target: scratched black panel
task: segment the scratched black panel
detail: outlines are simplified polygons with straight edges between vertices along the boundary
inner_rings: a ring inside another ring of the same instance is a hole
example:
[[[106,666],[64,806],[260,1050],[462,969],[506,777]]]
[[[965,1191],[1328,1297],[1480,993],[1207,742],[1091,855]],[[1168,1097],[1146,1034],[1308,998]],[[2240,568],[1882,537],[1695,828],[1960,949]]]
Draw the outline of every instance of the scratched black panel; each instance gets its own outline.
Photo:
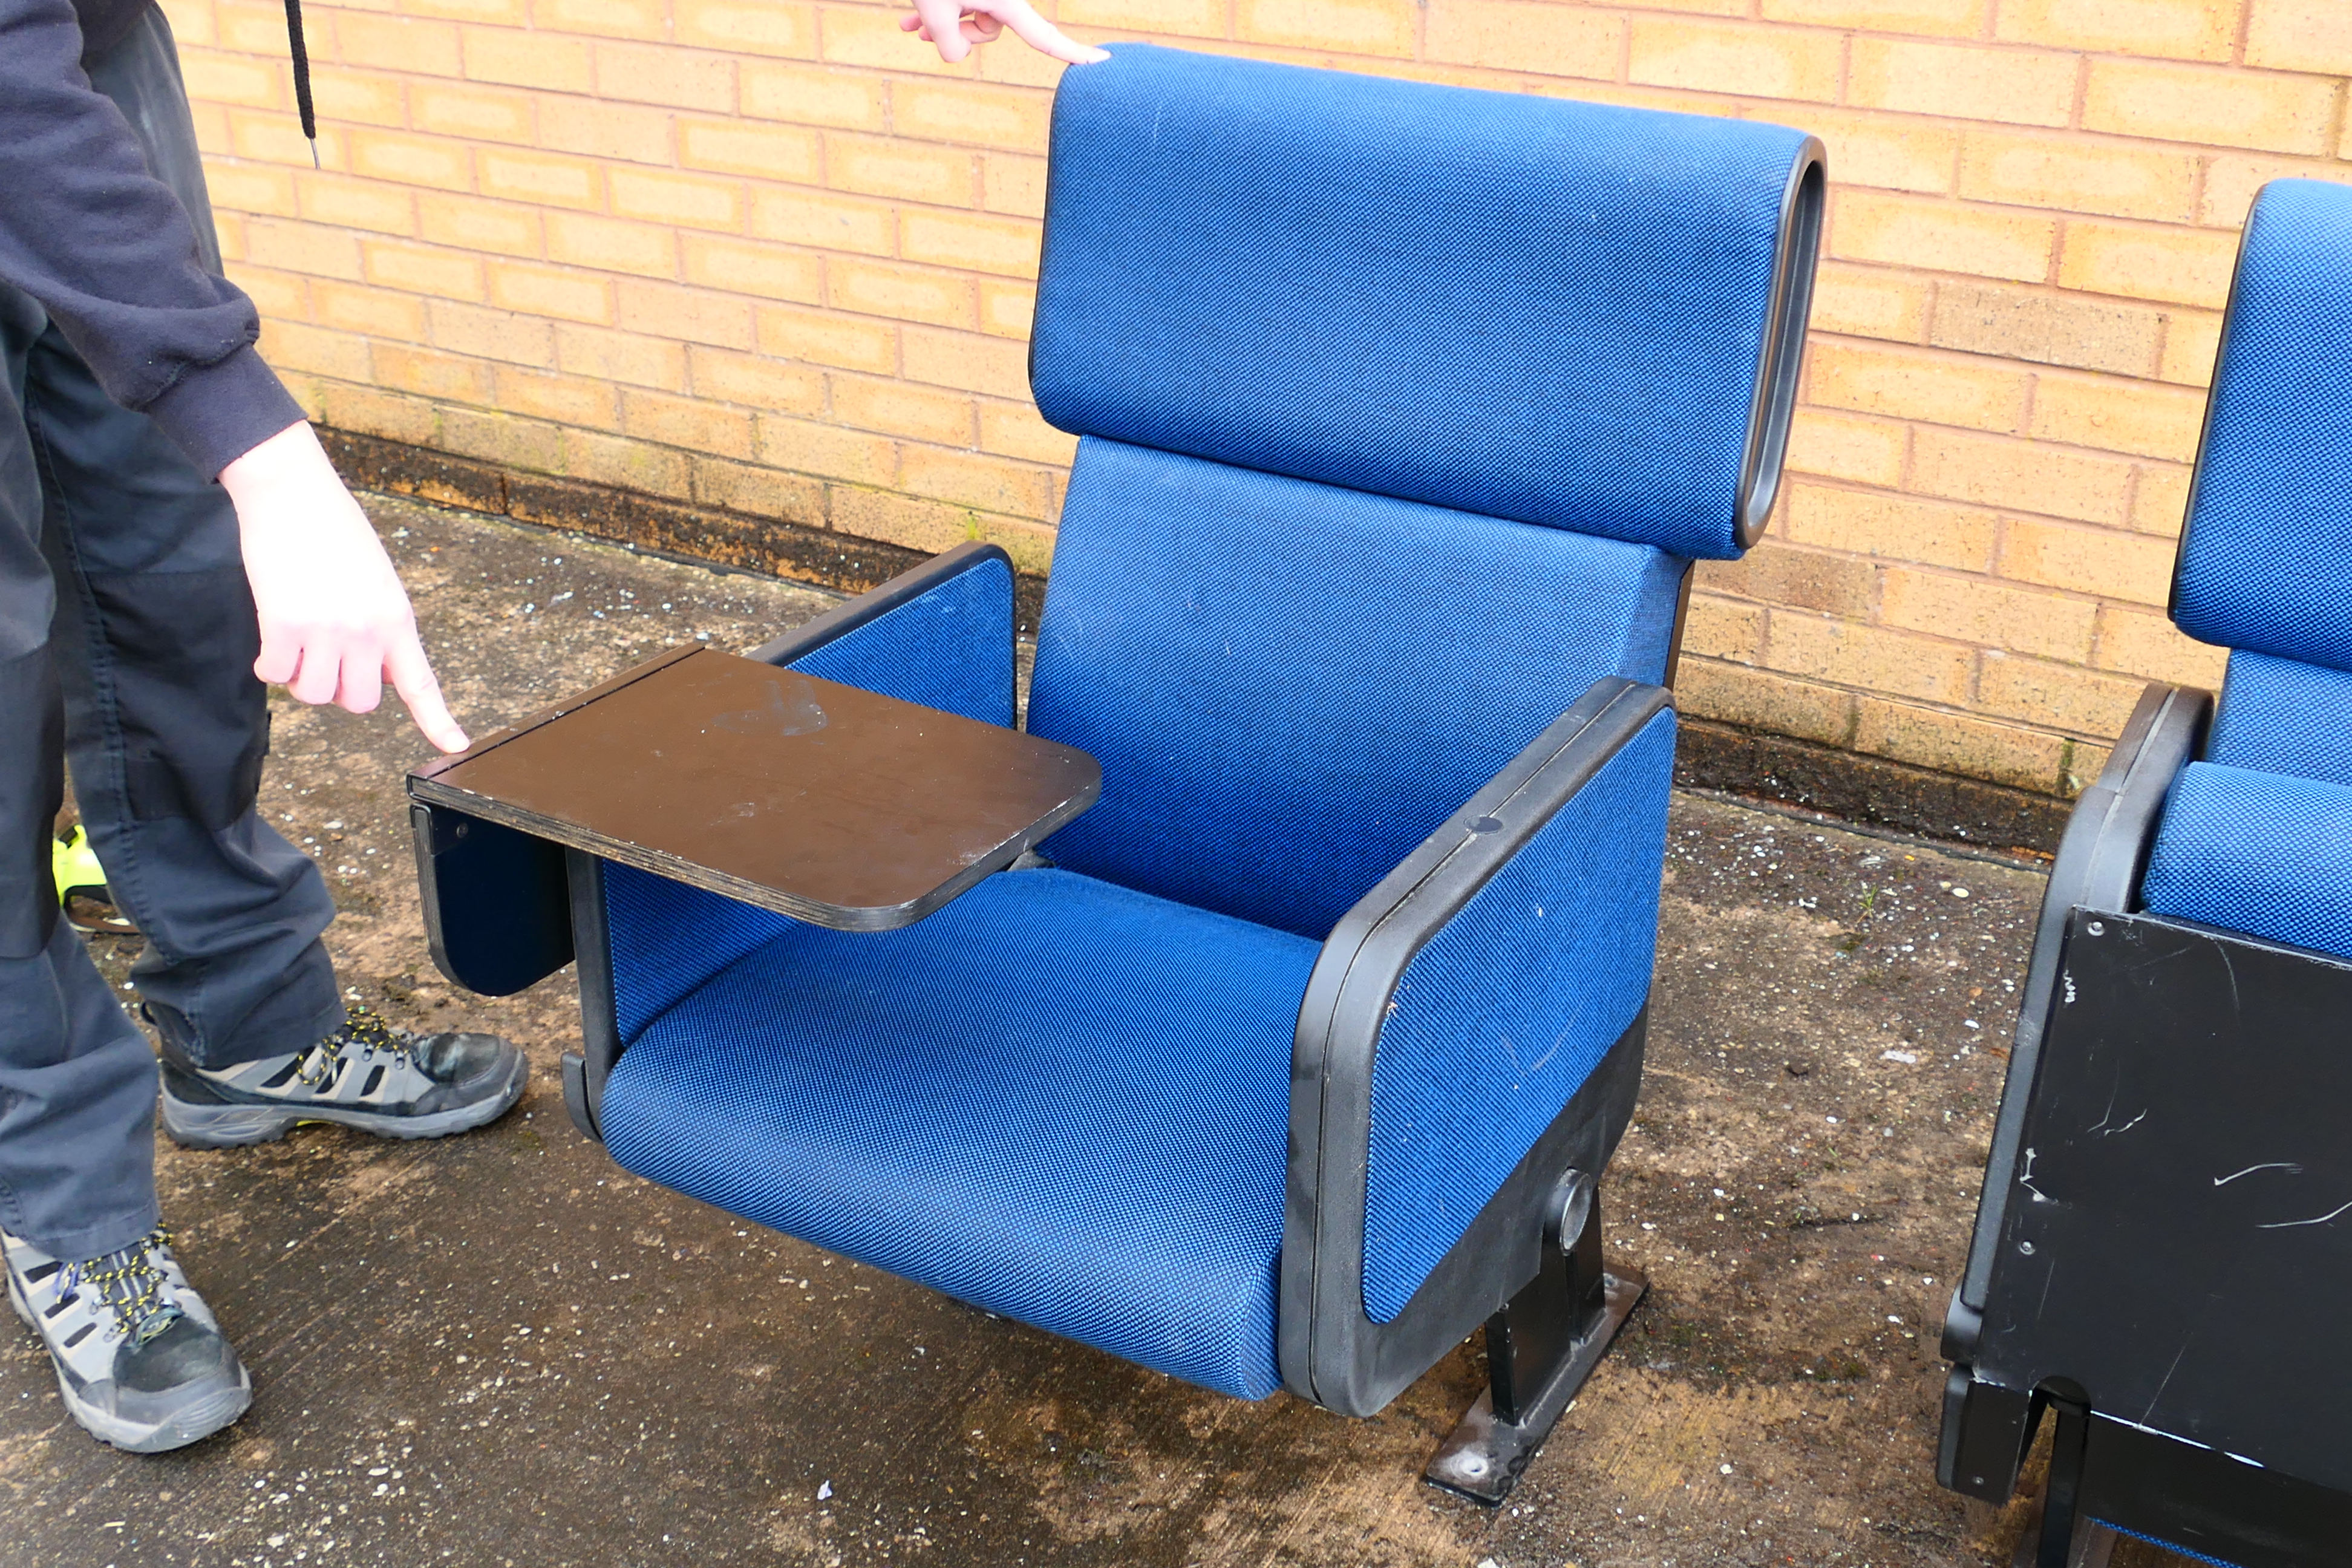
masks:
[[[2094,1517],[2238,1568],[2345,1568],[2352,1563],[2352,1497],[2148,1431],[2107,1419],[2093,1420],[2083,1479],[2082,1508]]]
[[[2072,1379],[2096,1411],[2326,1485],[2352,1490],[2352,1360],[2343,1353],[2347,1304],[2352,1304],[2352,965],[2147,916],[2125,917],[2078,910],[2070,920],[2060,979],[1990,1287],[1976,1373],[2014,1389]]]

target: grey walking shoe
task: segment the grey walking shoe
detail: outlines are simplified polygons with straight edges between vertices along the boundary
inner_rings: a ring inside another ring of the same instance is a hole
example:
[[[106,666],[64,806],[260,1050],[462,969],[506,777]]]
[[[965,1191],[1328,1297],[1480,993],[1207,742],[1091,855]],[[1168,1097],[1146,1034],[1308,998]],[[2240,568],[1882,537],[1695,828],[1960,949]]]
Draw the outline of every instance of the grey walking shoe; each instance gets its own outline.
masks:
[[[345,1026],[310,1047],[289,1054],[218,1069],[200,1068],[166,1040],[162,1068],[161,1120],[170,1137],[184,1146],[216,1149],[274,1141],[302,1121],[330,1121],[394,1139],[436,1138],[471,1130],[497,1119],[520,1100],[528,1081],[529,1062],[518,1047],[489,1035],[449,1032],[426,1036],[395,1028],[363,1005],[352,1004]]]
[[[233,1424],[251,1404],[250,1379],[203,1300],[188,1284],[170,1247],[168,1232],[160,1227],[126,1248],[75,1263],[56,1258],[1,1232],[10,1303],[48,1350],[66,1405],[77,1422],[102,1441],[128,1452],[157,1453],[183,1447]]]

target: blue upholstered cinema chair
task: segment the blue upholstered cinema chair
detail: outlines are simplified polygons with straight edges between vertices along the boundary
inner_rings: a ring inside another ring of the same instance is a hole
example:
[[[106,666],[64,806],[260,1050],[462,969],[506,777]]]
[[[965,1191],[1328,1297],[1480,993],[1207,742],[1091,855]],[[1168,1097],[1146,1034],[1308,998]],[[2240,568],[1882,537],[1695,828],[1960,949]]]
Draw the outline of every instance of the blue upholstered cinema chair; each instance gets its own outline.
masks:
[[[2237,1568],[2352,1564],[2352,1361],[2344,1351],[2352,1283],[2352,189],[2291,179],[2265,187],[2245,229],[2177,566],[2171,614],[2185,633],[2231,650],[2217,716],[2205,692],[2152,685],[2064,836],[2042,916],[1969,1261],[1944,1333],[1950,1374],[1938,1472],[1943,1484],[1993,1502],[2007,1500],[2043,1411],[2057,1414],[2039,1562],[2056,1568],[2118,1529]]]
[[[1783,128],[1441,88],[1135,47],[1062,78],[1031,374],[1041,411],[1080,442],[1039,633],[1027,727],[1099,760],[1101,801],[1028,859],[900,931],[825,931],[635,869],[478,832],[467,844],[422,829],[444,966],[490,989],[523,982],[577,948],[587,1048],[566,1065],[575,1119],[630,1170],[761,1223],[1173,1376],[1246,1399],[1284,1390],[1347,1414],[1373,1413],[1485,1323],[1495,1391],[1439,1479],[1498,1498],[1630,1308],[1638,1280],[1603,1278],[1593,1185],[1628,1120],[1639,1082],[1675,728],[1669,687],[1692,560],[1738,557],[1759,534],[1778,485],[1812,277],[1824,178],[1818,143]],[[769,662],[1005,726],[1015,721],[1013,576],[1001,550],[968,544],[757,652]],[[437,892],[467,857],[505,855],[516,896],[492,915]]]

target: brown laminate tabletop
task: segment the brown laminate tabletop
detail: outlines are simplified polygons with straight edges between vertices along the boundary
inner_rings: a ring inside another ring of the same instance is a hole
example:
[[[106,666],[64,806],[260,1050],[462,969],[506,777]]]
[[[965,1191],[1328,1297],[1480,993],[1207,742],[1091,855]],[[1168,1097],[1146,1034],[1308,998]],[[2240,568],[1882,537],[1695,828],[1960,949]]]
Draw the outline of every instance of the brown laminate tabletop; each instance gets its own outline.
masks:
[[[1090,806],[1099,795],[1100,768],[1086,752],[1051,742],[711,649],[688,648],[667,654],[470,751],[422,766],[409,776],[410,794],[429,805],[470,815],[830,928],[879,931],[908,924],[937,909]]]

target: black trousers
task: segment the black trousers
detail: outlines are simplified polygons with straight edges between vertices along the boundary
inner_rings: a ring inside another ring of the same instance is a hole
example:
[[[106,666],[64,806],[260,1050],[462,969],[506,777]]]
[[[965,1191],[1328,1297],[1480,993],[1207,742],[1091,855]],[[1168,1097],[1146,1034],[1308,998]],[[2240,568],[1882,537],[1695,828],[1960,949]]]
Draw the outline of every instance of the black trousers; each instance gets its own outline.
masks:
[[[316,865],[258,818],[255,807],[268,730],[264,689],[251,672],[258,638],[230,502],[149,420],[114,405],[33,299],[0,284],[0,1226],[51,1254],[79,1259],[126,1245],[156,1223],[152,1125],[157,1081],[154,1056],[59,914],[50,870],[50,833],[69,762],[78,805],[114,898],[146,935],[132,981],[159,1029],[201,1064],[221,1066],[297,1049],[341,1025],[343,1008],[320,936],[335,911]],[[118,102],[145,146],[151,170],[174,188],[194,220],[208,267],[220,267],[189,112],[167,24],[151,8],[129,37],[90,69],[93,84]]]

